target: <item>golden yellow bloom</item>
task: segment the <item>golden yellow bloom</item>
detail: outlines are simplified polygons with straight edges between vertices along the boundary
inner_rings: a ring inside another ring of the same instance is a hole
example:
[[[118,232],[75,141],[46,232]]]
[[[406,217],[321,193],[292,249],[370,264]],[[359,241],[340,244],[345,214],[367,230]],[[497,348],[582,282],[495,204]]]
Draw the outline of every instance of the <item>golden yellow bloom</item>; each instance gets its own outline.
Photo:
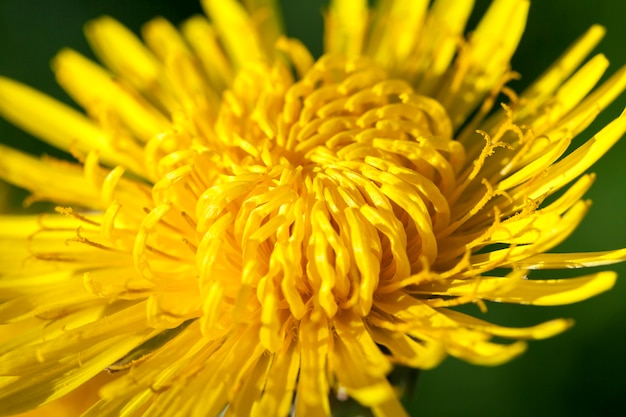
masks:
[[[0,78],[0,113],[14,124],[73,155],[77,162],[34,157],[0,145],[0,177],[32,192],[32,199],[59,203],[55,214],[0,217],[0,320],[4,323],[26,322],[19,333],[0,345],[0,416],[22,412],[62,397],[107,370],[118,377],[98,381],[100,398],[85,416],[183,415],[284,416],[329,416],[329,393],[346,393],[381,417],[406,415],[387,376],[395,364],[424,369],[436,366],[447,354],[484,366],[503,363],[524,351],[525,340],[547,338],[566,329],[571,321],[558,319],[527,328],[500,327],[448,308],[486,300],[548,306],[575,302],[611,288],[616,274],[607,271],[559,281],[528,279],[529,271],[606,265],[626,259],[626,250],[586,253],[548,253],[578,226],[590,204],[582,198],[594,179],[584,172],[626,132],[626,116],[622,115],[572,152],[571,141],[626,87],[626,68],[593,89],[609,63],[601,54],[582,64],[604,32],[594,26],[519,97],[505,85],[515,76],[508,64],[524,29],[528,0],[495,0],[469,39],[461,41],[472,3],[464,0],[404,1],[380,0],[372,11],[365,0],[332,0],[326,14],[325,55],[316,61],[297,40],[284,38],[273,0],[203,0],[209,18],[194,16],[177,29],[160,17],[143,27],[143,42],[111,17],[89,23],[86,35],[107,70],[72,50],[61,51],[52,63],[58,82],[85,109],[87,116],[11,79]]]

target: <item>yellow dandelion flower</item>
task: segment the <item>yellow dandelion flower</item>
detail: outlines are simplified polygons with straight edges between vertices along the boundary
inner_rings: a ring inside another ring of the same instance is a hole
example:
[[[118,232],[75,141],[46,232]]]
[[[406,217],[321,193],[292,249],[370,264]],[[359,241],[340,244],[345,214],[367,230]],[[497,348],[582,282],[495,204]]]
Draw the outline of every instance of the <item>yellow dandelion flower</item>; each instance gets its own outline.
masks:
[[[524,0],[495,0],[471,35],[463,39],[472,1],[450,0],[404,2],[381,0],[371,9],[366,0],[334,0],[325,12],[325,54],[316,60],[298,40],[284,38],[275,0],[203,0],[206,17],[194,16],[177,28],[161,17],[144,25],[141,40],[110,16],[89,23],[85,34],[104,67],[67,48],[52,61],[57,80],[87,115],[15,81],[0,77],[0,114],[19,127],[74,156],[72,161],[35,157],[0,145],[0,178],[32,192],[30,199],[57,203],[56,213],[0,217],[0,322],[26,324],[0,345],[0,415],[15,414],[46,404],[85,385],[107,370],[116,376],[98,380],[100,398],[84,416],[216,416],[330,416],[329,394],[348,395],[380,416],[407,415],[388,376],[394,365],[428,370],[449,355],[477,364],[496,365],[512,359],[526,348],[525,340],[548,338],[570,327],[570,320],[558,319],[525,328],[500,327],[450,308],[473,303],[484,309],[486,301],[546,306],[577,302],[609,289],[616,279],[613,272],[599,272],[568,279],[528,279],[532,270],[602,266],[626,259],[626,249],[581,253],[548,253],[578,226],[590,206],[583,196],[595,178],[584,172],[626,132],[626,118],[623,114],[578,147],[570,143],[626,87],[626,68],[596,87],[609,62],[601,54],[584,62],[604,31],[594,25],[528,89],[517,96],[506,84],[516,76],[508,64],[524,29],[529,2]]]

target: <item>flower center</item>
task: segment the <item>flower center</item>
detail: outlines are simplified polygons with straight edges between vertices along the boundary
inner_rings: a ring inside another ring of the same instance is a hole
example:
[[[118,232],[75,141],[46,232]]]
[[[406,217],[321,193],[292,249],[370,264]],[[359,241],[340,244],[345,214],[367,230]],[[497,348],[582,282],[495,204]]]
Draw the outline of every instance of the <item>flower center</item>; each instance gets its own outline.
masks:
[[[207,323],[212,328],[227,328],[230,321],[261,317],[267,347],[275,346],[287,315],[300,320],[308,310],[334,317],[340,309],[355,308],[363,317],[369,313],[376,292],[397,289],[405,278],[432,264],[438,256],[436,234],[449,224],[450,212],[447,198],[456,187],[456,168],[463,162],[463,147],[451,139],[452,127],[444,109],[435,100],[415,94],[405,81],[387,79],[384,71],[365,60],[348,61],[337,57],[323,57],[295,84],[284,70],[255,67],[241,73],[224,97],[214,136],[206,151],[218,167],[210,185],[198,200],[196,211],[200,243],[197,255]]]

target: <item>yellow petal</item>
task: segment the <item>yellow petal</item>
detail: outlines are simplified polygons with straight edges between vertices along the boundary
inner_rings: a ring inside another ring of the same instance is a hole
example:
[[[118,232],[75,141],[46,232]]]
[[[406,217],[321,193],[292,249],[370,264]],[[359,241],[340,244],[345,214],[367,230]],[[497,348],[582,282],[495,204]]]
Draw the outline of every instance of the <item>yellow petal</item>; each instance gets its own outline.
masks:
[[[212,20],[220,36],[220,38],[235,68],[242,68],[251,63],[267,60],[268,58],[263,51],[259,34],[254,26],[250,17],[242,5],[233,0],[203,0],[202,4],[207,14]]]
[[[146,44],[151,50],[162,62],[173,53],[180,52],[190,52],[182,37],[175,27],[168,21],[160,16],[143,25],[142,30],[142,34]]]
[[[85,383],[101,371],[110,363],[127,352],[140,342],[142,335],[129,335],[110,337],[102,342],[91,346],[87,346],[77,354],[53,366],[40,365],[34,373],[25,374],[12,379],[0,381],[0,400],[2,406],[1,415],[10,415],[26,411],[54,400],[66,394]],[[23,394],[28,391],[28,395]]]
[[[276,49],[283,52],[288,56],[290,61],[295,68],[300,78],[303,78],[305,75],[314,64],[314,59],[306,47],[298,40],[284,37],[278,39],[276,45]]]
[[[199,62],[187,45],[184,39],[177,29],[169,22],[162,18],[157,18],[144,25],[142,31],[147,44],[163,63],[163,73],[169,80],[172,88],[170,95],[175,98],[190,119],[198,125],[202,126],[202,130],[208,135],[211,131],[214,120],[210,116],[217,114],[219,105],[219,90],[215,90],[206,80]]]
[[[520,191],[525,188],[524,193],[529,199],[537,199],[546,194],[551,194],[581,174],[600,158],[613,145],[623,136],[626,131],[626,113],[622,113],[622,115],[607,125],[591,139],[560,161],[548,168],[542,177],[528,186],[521,185]],[[514,198],[518,198],[518,193],[515,193]]]
[[[327,54],[334,54],[343,55],[349,58],[355,58],[360,55],[363,47],[366,33],[368,14],[367,0],[333,0],[330,4],[329,9],[325,17],[324,49]]]
[[[394,67],[402,66],[408,57],[415,49],[422,33],[421,32],[428,5],[428,0],[400,1],[385,0],[377,2],[375,20],[369,35],[367,52],[368,56],[372,56],[378,63],[393,70]],[[362,12],[355,15],[356,11],[346,10],[346,15],[355,22],[359,19],[367,19],[367,16],[361,17]],[[346,37],[355,37],[347,32]]]
[[[267,56],[272,56],[276,42],[284,33],[282,18],[278,0],[244,0],[243,2],[248,10],[251,17],[256,26],[258,32],[265,52]]]
[[[348,327],[337,321],[335,327],[337,331],[331,354],[331,361],[329,365],[335,374],[339,383],[345,388],[349,395],[365,406],[371,407],[399,400],[385,376],[390,369],[389,362],[375,344],[361,323],[355,320]]]
[[[549,213],[545,214],[547,220],[552,217],[553,221],[544,222],[544,229],[537,229],[537,235],[532,244],[522,245],[512,245],[507,248],[495,250],[485,253],[471,256],[470,261],[476,270],[489,270],[493,269],[495,265],[502,266],[507,266],[516,265],[516,262],[527,258],[534,255],[546,252],[565,240],[576,228],[581,222],[589,207],[589,203],[584,201],[579,201],[560,218],[556,213]],[[463,273],[464,276],[472,276],[477,274],[468,271]]]
[[[528,114],[533,114],[553,93],[573,72],[577,68],[600,41],[605,33],[605,29],[598,25],[594,25],[588,30],[558,59],[537,79],[520,95],[520,99],[524,101],[525,105],[520,107],[516,115],[521,119],[525,118]]]
[[[539,112],[540,116],[524,122],[530,124],[537,135],[543,134],[551,128],[555,128],[559,130],[564,129],[560,122],[561,118],[578,105],[581,100],[590,92],[600,79],[608,67],[609,63],[607,59],[603,55],[599,54],[589,61],[561,86],[547,104],[547,108]]]
[[[0,177],[9,182],[35,193],[38,198],[51,200],[60,203],[72,203],[87,207],[98,208],[103,208],[98,191],[86,179],[80,166],[61,161],[47,160],[41,160],[4,146],[0,144]]]
[[[8,352],[0,358],[0,375],[20,375],[30,372],[37,372],[38,367],[54,366],[69,354],[79,358],[82,349],[106,340],[113,335],[129,334],[135,332],[142,335],[141,339],[153,331],[146,326],[145,313],[145,306],[142,302],[91,323],[86,324],[78,328],[69,330],[55,338],[14,351]],[[118,358],[109,363],[116,362]]]
[[[537,280],[523,279],[512,282],[510,278],[502,278],[482,277],[471,280],[454,280],[449,283],[434,283],[419,290],[434,294],[464,296],[470,295],[476,299],[485,299],[500,302],[534,305],[558,305],[574,303],[587,299],[612,288],[616,279],[616,273],[609,271],[574,278],[549,280]]]
[[[540,146],[541,150],[540,154],[535,154],[531,148],[527,153],[533,153],[533,157],[522,158],[519,163],[520,169],[498,182],[497,190],[507,190],[516,186],[538,175],[542,175],[544,170],[557,160],[567,149],[570,144],[570,139],[564,139],[550,144],[546,147]],[[510,169],[508,166],[502,169]]]
[[[449,332],[444,340],[447,352],[451,355],[477,365],[490,366],[495,366],[500,365],[511,360],[525,351],[527,346],[524,341],[520,341],[506,345],[487,342],[476,338],[476,335],[471,332],[453,330]]]
[[[195,16],[185,21],[182,25],[181,31],[200,60],[211,84],[217,92],[223,91],[226,87],[231,85],[234,76],[231,63],[218,43],[218,36],[214,27],[204,18],[200,16]]]
[[[39,286],[39,291],[34,294],[23,295],[21,296],[14,294],[11,299],[0,304],[0,323],[5,323],[13,321],[22,320],[28,317],[44,316],[46,313],[54,312],[59,315],[64,311],[70,311],[85,303],[96,301],[95,297],[84,289],[81,280],[75,276],[83,277],[81,273],[75,274],[65,274],[64,281],[55,285],[51,285],[47,283]],[[9,288],[8,293],[14,291],[19,287],[10,285],[15,281],[19,282],[21,278],[16,280],[4,277],[0,281],[0,289]]]
[[[330,416],[330,408],[328,400],[329,383],[327,379],[326,366],[326,359],[330,341],[326,319],[322,319],[318,322],[313,321],[308,315],[301,320],[298,341],[300,356],[300,377],[298,383],[295,406],[296,414],[316,416]]]
[[[141,172],[140,164],[132,155],[129,148],[130,155],[120,151],[113,140],[83,115],[71,108],[46,95],[17,82],[4,77],[0,77],[0,114],[16,125],[50,144],[66,151],[74,151],[84,155],[93,150],[97,150],[103,161],[110,165],[125,165],[135,172]]]
[[[579,134],[595,120],[596,116],[615,100],[626,88],[626,67],[622,67],[611,76],[604,83],[594,90],[574,109],[561,120],[560,125],[569,131],[572,136]]]
[[[253,417],[280,416],[287,415],[293,404],[293,393],[295,389],[297,377],[300,365],[300,356],[293,343],[287,341],[288,347],[282,351],[275,353],[269,373],[272,377],[267,380],[261,400],[253,407],[251,415]]]
[[[246,374],[245,378],[240,379],[235,383],[242,386],[237,387],[235,397],[230,401],[227,412],[225,413],[224,417],[250,416],[253,406],[259,401],[263,391],[268,369],[271,363],[270,359],[268,355],[262,355],[258,360],[250,373]]]
[[[438,340],[417,341],[405,334],[400,328],[392,330],[375,326],[371,326],[368,330],[376,343],[385,346],[391,353],[391,359],[396,362],[402,365],[422,369],[430,369],[440,364],[445,357],[446,353],[443,344]]]
[[[466,48],[461,51],[458,58],[458,64],[453,69],[451,81],[441,91],[437,97],[448,110],[454,126],[457,127],[464,123],[471,111],[475,109],[488,92],[500,81],[508,69],[510,59],[518,44],[525,27],[529,4],[528,0],[495,0],[491,4],[487,12],[472,35]]]
[[[75,51],[65,49],[56,56],[53,62],[53,67],[58,81],[74,99],[96,117],[106,116],[106,111],[110,109],[127,125],[139,140],[146,142],[158,134],[167,132],[172,129],[167,118],[130,88],[126,87],[103,69]],[[136,158],[142,160],[141,155]],[[122,136],[119,132],[118,136]]]
[[[432,97],[440,85],[441,79],[448,69],[459,47],[459,40],[462,36],[468,19],[474,5],[474,0],[435,0],[430,8],[423,33],[418,40],[418,47],[405,63],[408,73],[416,77],[416,92]]]
[[[492,324],[450,309],[446,309],[443,313],[452,319],[456,321],[459,325],[487,333],[494,336],[517,339],[531,339],[535,340],[549,338],[566,330],[573,325],[573,321],[569,320],[559,319],[549,321],[531,327],[519,328],[504,327]]]
[[[101,60],[114,72],[124,78],[141,91],[149,90],[158,84],[160,69],[160,64],[154,56],[133,33],[113,18],[105,16],[88,23],[85,27],[85,33],[93,49]]]
[[[554,269],[577,268],[603,266],[625,261],[626,259],[626,249],[615,250],[596,252],[570,253],[553,253],[539,254],[525,259],[516,263],[520,268],[533,269]]]

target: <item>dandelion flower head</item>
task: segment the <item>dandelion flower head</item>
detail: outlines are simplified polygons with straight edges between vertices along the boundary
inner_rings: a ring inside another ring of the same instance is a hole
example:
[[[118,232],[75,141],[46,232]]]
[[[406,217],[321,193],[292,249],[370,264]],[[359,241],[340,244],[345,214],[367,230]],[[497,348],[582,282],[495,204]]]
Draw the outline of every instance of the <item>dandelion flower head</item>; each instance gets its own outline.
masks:
[[[611,288],[616,274],[601,272],[565,279],[529,279],[530,271],[606,265],[626,259],[626,250],[579,253],[548,253],[578,227],[590,205],[583,197],[595,177],[584,172],[626,132],[626,117],[620,116],[578,147],[571,143],[625,87],[626,73],[623,69],[596,87],[609,63],[602,54],[586,60],[604,32],[595,25],[525,91],[518,95],[506,85],[516,76],[509,63],[523,32],[529,3],[524,0],[494,0],[476,28],[464,39],[471,0],[397,1],[332,0],[325,13],[324,55],[316,60],[299,41],[284,36],[275,0],[202,0],[207,17],[194,16],[177,28],[161,17],[145,24],[140,38],[109,16],[88,23],[86,35],[103,66],[68,48],[53,58],[56,80],[84,110],[84,114],[18,82],[0,77],[0,114],[23,129],[72,155],[73,161],[32,156],[0,144],[0,178],[31,191],[30,201],[45,200],[59,205],[54,213],[0,217],[0,321],[20,325],[22,330],[0,346],[0,415],[19,413],[58,399],[108,370],[116,374],[99,391],[100,399],[85,412],[85,416],[231,416],[330,416],[329,395],[342,391],[379,416],[407,415],[388,376],[394,366],[431,369],[449,355],[480,365],[500,365],[523,352],[527,340],[551,337],[571,326],[569,320],[557,319],[526,328],[501,327],[451,308],[472,302],[485,310],[485,301],[549,306],[577,302]]]

